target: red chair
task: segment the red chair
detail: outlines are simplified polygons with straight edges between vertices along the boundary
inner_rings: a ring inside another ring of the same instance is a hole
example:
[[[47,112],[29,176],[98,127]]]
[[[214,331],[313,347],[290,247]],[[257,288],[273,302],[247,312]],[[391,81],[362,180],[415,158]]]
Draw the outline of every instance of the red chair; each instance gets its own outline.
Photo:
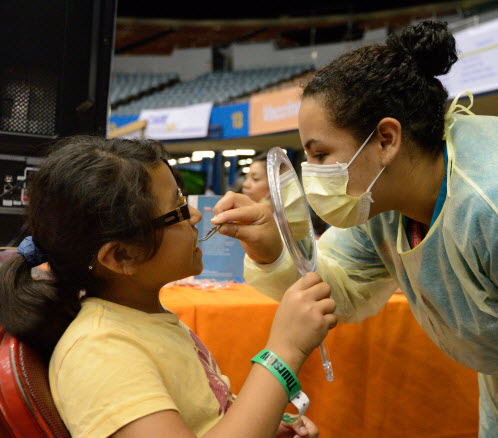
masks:
[[[70,438],[70,435],[58,413],[50,393],[47,367],[36,353],[26,345],[18,340],[0,327],[0,438]]]

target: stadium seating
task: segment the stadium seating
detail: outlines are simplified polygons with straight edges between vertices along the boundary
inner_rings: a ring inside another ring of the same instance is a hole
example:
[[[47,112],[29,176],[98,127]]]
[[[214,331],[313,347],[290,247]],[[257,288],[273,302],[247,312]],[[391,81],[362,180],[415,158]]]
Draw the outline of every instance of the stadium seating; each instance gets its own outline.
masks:
[[[137,114],[143,109],[149,109],[173,107],[178,107],[205,102],[212,102],[216,104],[224,104],[233,100],[270,87],[281,82],[294,78],[314,69],[313,64],[302,65],[259,68],[237,71],[216,71],[202,75],[192,80],[174,85],[146,95],[140,98],[121,105],[116,105],[113,109],[113,115]],[[131,89],[135,86],[130,82],[127,86]]]
[[[159,90],[178,81],[178,74],[174,73],[113,73],[111,76],[110,88],[109,92],[111,105],[113,107],[120,105],[141,97],[146,94]]]

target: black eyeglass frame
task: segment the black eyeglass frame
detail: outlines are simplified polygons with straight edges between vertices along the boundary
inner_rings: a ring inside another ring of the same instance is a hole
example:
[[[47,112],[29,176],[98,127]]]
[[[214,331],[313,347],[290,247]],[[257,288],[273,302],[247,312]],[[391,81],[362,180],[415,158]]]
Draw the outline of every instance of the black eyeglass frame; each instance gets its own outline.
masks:
[[[187,220],[191,218],[190,212],[186,197],[181,193],[180,188],[179,191],[180,199],[183,203],[183,204],[171,211],[152,220],[153,226],[158,228],[161,227],[166,227]]]

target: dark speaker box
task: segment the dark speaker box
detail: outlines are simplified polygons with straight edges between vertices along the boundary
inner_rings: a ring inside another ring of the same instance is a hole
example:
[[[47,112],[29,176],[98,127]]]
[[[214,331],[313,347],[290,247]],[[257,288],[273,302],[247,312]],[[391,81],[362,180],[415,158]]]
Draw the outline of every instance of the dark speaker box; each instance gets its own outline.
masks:
[[[106,134],[110,72],[113,49],[117,0],[54,0],[39,2],[28,0],[0,0],[0,153],[40,155],[44,146],[57,138],[75,134]]]

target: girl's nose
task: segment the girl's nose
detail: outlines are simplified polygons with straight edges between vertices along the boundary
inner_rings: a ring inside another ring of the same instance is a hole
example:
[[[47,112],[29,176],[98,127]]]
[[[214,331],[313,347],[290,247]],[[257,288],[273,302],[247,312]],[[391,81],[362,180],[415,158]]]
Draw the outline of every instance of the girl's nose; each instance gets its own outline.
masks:
[[[196,225],[197,224],[201,221],[202,217],[202,213],[197,209],[191,206],[189,206],[189,209],[191,217],[189,220],[192,225]]]

